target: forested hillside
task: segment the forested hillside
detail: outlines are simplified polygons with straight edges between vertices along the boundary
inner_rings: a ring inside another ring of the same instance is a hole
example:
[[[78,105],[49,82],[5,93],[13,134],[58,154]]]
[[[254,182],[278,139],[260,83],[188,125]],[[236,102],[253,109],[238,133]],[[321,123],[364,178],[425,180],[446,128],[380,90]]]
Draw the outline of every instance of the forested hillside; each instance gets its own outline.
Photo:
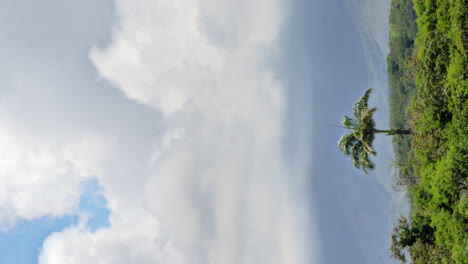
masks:
[[[468,0],[417,0],[413,1],[393,0],[391,4],[390,21],[391,25],[390,40],[391,52],[388,58],[388,67],[391,90],[391,122],[393,127],[409,126],[416,134],[409,138],[395,140],[394,144],[397,163],[400,169],[397,179],[398,184],[407,188],[411,196],[412,212],[409,220],[402,217],[395,227],[392,237],[392,255],[404,263],[405,257],[404,252],[408,251],[413,263],[451,263],[464,264],[468,263],[468,104]],[[415,13],[417,17],[417,30],[414,25]]]
[[[403,0],[392,0],[389,18],[390,28],[389,40],[390,52],[387,58],[387,64],[389,84],[391,90],[390,99],[390,127],[395,128],[408,128],[410,125],[410,116],[406,110],[410,103],[410,99],[414,96],[416,90],[415,85],[415,78],[417,58],[417,51],[415,48],[415,40],[417,32],[416,19],[416,15],[411,1]],[[411,137],[394,137],[393,142],[393,146],[395,154],[398,181],[396,182],[397,186],[403,187],[413,181],[413,167],[410,162],[412,153],[411,146]]]

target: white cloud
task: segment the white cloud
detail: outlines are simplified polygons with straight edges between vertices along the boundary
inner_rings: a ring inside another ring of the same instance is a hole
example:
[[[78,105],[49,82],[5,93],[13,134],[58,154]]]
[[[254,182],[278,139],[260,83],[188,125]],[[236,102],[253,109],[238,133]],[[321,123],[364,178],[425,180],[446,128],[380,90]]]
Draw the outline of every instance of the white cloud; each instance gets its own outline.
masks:
[[[276,79],[270,63],[276,51],[275,43],[281,22],[280,2],[263,0],[255,1],[214,1],[183,0],[165,1],[139,0],[117,0],[119,25],[114,31],[111,43],[104,50],[94,49],[91,53],[91,58],[102,77],[118,88],[129,98],[160,111],[164,115],[162,135],[154,135],[158,138],[152,157],[148,157],[146,167],[134,173],[129,165],[114,164],[117,168],[126,167],[116,174],[101,173],[99,180],[104,189],[111,213],[109,227],[93,233],[81,226],[71,228],[46,238],[39,260],[41,264],[70,263],[224,263],[310,263],[309,219],[306,210],[298,200],[297,188],[291,179],[301,175],[292,175],[284,159],[282,149],[284,112],[286,107],[284,89]]]
[[[62,216],[66,214],[76,213],[81,190],[81,183],[84,178],[98,176],[101,172],[101,163],[106,158],[108,145],[105,140],[94,135],[83,136],[69,142],[53,142],[35,137],[33,131],[24,131],[21,126],[9,120],[2,110],[0,116],[0,177],[0,224],[3,230],[10,228],[17,218],[30,219],[46,216]]]
[[[113,148],[112,137],[104,137],[94,129],[78,125],[70,103],[65,100],[66,89],[60,71],[56,71],[51,67],[41,67],[41,61],[33,56],[29,57],[12,50],[5,63],[12,66],[3,70],[7,80],[2,80],[0,92],[0,231],[6,231],[12,227],[19,218],[29,220],[47,216],[56,217],[77,213],[82,189],[82,182],[90,177],[98,177],[103,171],[102,167]],[[0,45],[0,53],[4,52],[5,47]]]
[[[132,221],[113,221],[111,229],[101,229],[91,234],[83,225],[69,228],[59,233],[54,233],[47,238],[44,243],[44,250],[39,259],[39,263],[61,264],[62,263],[111,263],[115,264],[124,263],[136,263],[140,264],[161,263],[167,263],[176,264],[181,263],[181,257],[173,248],[171,242],[167,240],[163,241],[160,237],[159,226],[152,216],[140,210],[131,210],[126,213],[125,219],[132,218]]]

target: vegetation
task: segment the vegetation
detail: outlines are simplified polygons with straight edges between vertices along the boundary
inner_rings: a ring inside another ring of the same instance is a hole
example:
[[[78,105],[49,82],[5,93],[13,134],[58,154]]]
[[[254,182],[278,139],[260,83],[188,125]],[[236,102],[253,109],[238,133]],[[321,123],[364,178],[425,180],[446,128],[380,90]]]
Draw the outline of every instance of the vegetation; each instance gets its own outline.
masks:
[[[401,218],[392,233],[391,255],[402,262],[406,260],[404,251],[408,253],[413,263],[447,263],[468,264],[468,70],[468,0],[414,0],[414,10],[413,1],[391,0],[390,21],[391,25],[390,40],[391,52],[388,59],[389,80],[391,88],[391,124],[410,125],[417,134],[410,139],[395,139],[394,144],[397,163],[400,167],[398,178],[413,179],[402,184],[408,189],[411,198],[412,208],[410,219]],[[413,23],[417,15],[417,33]]]
[[[415,40],[417,32],[416,17],[412,1],[404,0],[392,0],[389,17],[390,31],[390,37],[389,41],[390,53],[387,58],[387,65],[390,91],[390,127],[410,127],[410,114],[405,110],[410,104],[410,100],[416,93],[415,81],[416,67],[419,62],[415,45]],[[396,183],[399,188],[409,185],[414,185],[417,181],[411,176],[415,174],[411,162],[413,153],[411,147],[412,137],[393,137],[393,147],[395,154],[395,158],[396,172],[398,179]]]
[[[372,145],[376,133],[387,133],[387,135],[398,135],[402,136],[408,134],[412,134],[411,130],[401,129],[380,130],[375,128],[375,122],[373,119],[373,114],[378,108],[368,108],[368,100],[372,89],[368,89],[365,93],[355,104],[353,108],[354,118],[344,116],[342,123],[344,127],[350,130],[349,132],[341,137],[338,143],[339,149],[346,155],[350,156],[355,167],[362,170],[368,175],[367,169],[374,169],[374,164],[369,160],[369,155],[375,155],[377,154],[373,148]]]

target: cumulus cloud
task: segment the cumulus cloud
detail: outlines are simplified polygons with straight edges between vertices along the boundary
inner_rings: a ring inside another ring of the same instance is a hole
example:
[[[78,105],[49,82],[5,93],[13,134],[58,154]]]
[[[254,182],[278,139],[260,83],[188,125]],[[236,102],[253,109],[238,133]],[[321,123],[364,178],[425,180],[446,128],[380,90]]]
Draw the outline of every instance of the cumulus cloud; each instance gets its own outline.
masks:
[[[48,142],[33,136],[30,131],[24,131],[20,126],[9,120],[4,111],[0,111],[0,163],[0,225],[5,229],[11,227],[18,218],[25,219],[39,218],[45,216],[61,216],[78,212],[77,206],[81,192],[81,182],[86,178],[98,176],[101,172],[101,164],[107,155],[107,150],[110,143],[96,135],[78,137],[68,142]]]
[[[44,243],[44,250],[39,258],[39,263],[61,264],[62,263],[134,263],[144,264],[157,263],[183,263],[180,254],[173,247],[170,241],[161,239],[161,235],[157,221],[150,215],[140,210],[131,210],[126,213],[125,219],[128,220],[130,215],[131,221],[113,221],[111,229],[101,229],[92,234],[82,223],[78,226],[69,228],[59,233],[54,233],[47,238]]]
[[[93,49],[90,56],[100,75],[129,98],[161,112],[163,132],[157,135],[152,156],[147,159],[144,168],[134,173],[129,169],[113,174],[104,172],[98,176],[110,209],[110,226],[92,233],[83,226],[75,226],[46,238],[39,260],[41,264],[70,263],[276,263],[310,263],[308,250],[313,246],[308,239],[308,213],[299,200],[292,178],[301,176],[292,174],[281,149],[284,133],[283,120],[286,107],[284,89],[276,79],[271,63],[277,51],[275,44],[282,19],[277,1],[184,0],[164,1],[138,0],[116,0],[119,24],[114,30],[111,42],[105,49]]]

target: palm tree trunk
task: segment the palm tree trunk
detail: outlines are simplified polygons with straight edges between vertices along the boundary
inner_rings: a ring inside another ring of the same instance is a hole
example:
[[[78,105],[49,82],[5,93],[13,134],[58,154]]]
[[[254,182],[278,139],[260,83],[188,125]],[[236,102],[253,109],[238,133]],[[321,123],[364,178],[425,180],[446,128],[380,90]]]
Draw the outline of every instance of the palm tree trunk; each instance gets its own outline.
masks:
[[[390,129],[392,130],[386,130],[374,129],[374,133],[385,133],[390,134],[394,133],[394,130]]]
[[[410,129],[394,129],[386,130],[374,129],[374,133],[387,133],[387,135],[402,135],[400,136],[407,135],[411,135],[416,134]]]

